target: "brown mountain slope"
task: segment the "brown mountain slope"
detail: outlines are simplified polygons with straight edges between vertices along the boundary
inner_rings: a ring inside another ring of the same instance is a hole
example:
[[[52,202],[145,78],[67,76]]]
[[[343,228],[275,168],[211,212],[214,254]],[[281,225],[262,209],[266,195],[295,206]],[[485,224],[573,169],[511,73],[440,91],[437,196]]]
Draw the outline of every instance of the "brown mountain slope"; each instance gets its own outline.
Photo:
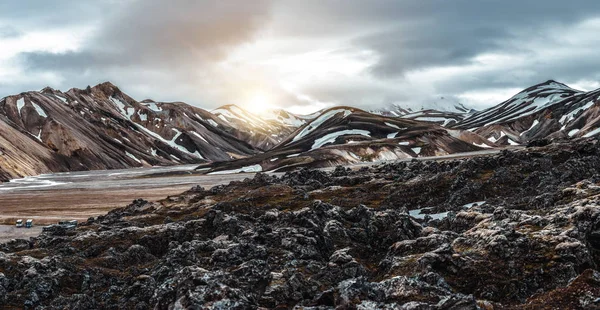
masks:
[[[421,156],[441,155],[479,150],[483,147],[492,147],[496,145],[475,134],[464,130],[447,129],[434,123],[373,114],[359,109],[340,106],[323,111],[321,115],[306,123],[278,145],[267,152],[250,157],[232,161],[203,164],[198,168],[210,173],[245,171],[278,171],[287,170],[302,166],[315,167],[325,167],[362,162],[369,162]]]
[[[3,129],[0,134],[2,148],[0,172],[4,179],[53,171],[126,168],[130,167],[195,163],[244,157],[258,152],[254,147],[228,133],[228,125],[207,111],[181,103],[158,103],[151,101],[138,102],[110,83],[104,83],[85,89],[72,89],[64,93],[47,87],[39,92],[33,91],[3,98],[0,102],[0,122]]]

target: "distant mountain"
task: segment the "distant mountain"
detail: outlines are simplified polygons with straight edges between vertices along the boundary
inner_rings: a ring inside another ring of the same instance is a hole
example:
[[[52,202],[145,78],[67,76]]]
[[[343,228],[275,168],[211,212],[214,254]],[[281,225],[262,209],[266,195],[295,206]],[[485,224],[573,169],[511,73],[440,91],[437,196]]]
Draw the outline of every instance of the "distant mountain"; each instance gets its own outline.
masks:
[[[235,105],[226,105],[212,111],[212,113],[224,123],[234,129],[232,130],[226,130],[243,141],[247,141],[254,146],[263,150],[268,150],[274,147],[295,130],[306,122],[306,119],[283,110],[278,110],[270,111],[264,115],[259,116],[249,112]]]
[[[543,83],[532,86],[520,92],[511,98],[497,105],[482,111],[474,113],[450,127],[472,131],[497,144],[525,144],[532,141],[542,139],[564,139],[595,136],[600,132],[600,108],[599,104],[600,90],[585,92],[573,89],[566,85],[555,81],[550,80]]]
[[[426,109],[416,111],[395,106],[371,113],[348,107],[337,107],[325,111],[318,117],[307,123],[268,152],[244,159],[212,165],[199,166],[207,172],[232,171],[287,170],[302,166],[323,167],[344,164],[420,156],[440,155],[477,149],[513,145],[524,145],[543,138],[548,141],[591,137],[600,134],[600,89],[588,92],[573,89],[562,83],[550,80],[527,88],[506,101],[482,111],[475,111],[460,104],[438,104],[437,108],[448,107],[450,111]]]
[[[227,132],[235,130],[211,113],[184,103],[162,103],[149,100],[138,102],[119,90],[116,86],[108,82],[84,89],[72,89],[64,93],[47,87],[41,91],[32,91],[6,97],[0,101],[0,179],[6,179],[55,171],[126,168],[131,167],[157,165],[167,165],[225,160],[253,155],[259,152],[255,147]]]
[[[446,129],[436,124],[395,117],[388,117],[371,113],[355,108],[342,106],[325,110],[317,117],[298,129],[278,145],[267,152],[243,159],[226,162],[202,165],[198,168],[210,173],[241,171],[280,171],[292,169],[300,166],[325,167],[343,164],[425,156],[430,156],[478,150],[496,145],[468,131]]]
[[[419,109],[405,108],[396,104],[390,105],[389,107],[376,110],[373,110],[372,113],[385,116],[405,118],[416,120],[436,123],[443,126],[449,126],[455,124],[477,111],[473,109],[468,108],[458,101],[451,98],[440,97],[435,100],[432,100]]]
[[[275,110],[270,110],[264,113],[261,117],[265,119],[270,120],[276,121],[281,124],[289,127],[298,128],[305,124],[306,122],[311,120],[315,118],[320,115],[320,112],[313,113],[308,115],[302,115],[296,114],[286,111],[282,109],[273,109]]]

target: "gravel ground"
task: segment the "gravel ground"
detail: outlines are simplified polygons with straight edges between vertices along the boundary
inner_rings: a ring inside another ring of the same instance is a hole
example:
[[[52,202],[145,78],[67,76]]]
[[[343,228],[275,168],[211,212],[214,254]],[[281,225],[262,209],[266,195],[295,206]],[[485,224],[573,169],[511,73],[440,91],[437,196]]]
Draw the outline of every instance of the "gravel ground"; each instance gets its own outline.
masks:
[[[39,235],[42,230],[42,226],[35,226],[31,228],[17,228],[13,225],[0,225],[0,244],[11,240],[12,239],[25,239]]]
[[[0,184],[0,224],[13,224],[17,218],[32,218],[36,223],[46,225],[62,220],[76,219],[82,221],[86,220],[90,217],[102,215],[115,208],[125,206],[138,198],[143,198],[149,200],[159,200],[185,191],[196,185],[210,187],[220,184],[226,184],[234,180],[241,180],[248,177],[252,178],[254,174],[239,174],[214,176],[186,173],[194,169],[195,165],[184,166],[128,169],[120,170],[75,172],[50,174],[15,180],[9,183]],[[164,175],[160,173],[173,173]]]

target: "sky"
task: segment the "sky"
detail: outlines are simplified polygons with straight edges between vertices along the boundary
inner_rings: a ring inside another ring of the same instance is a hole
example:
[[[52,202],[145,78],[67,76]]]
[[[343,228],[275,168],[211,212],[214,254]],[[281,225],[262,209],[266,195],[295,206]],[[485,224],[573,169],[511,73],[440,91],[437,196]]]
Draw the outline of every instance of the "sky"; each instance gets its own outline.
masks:
[[[582,90],[600,89],[600,1],[454,0],[260,0],[245,1],[211,0],[108,0],[86,1],[7,0],[0,2],[0,97],[49,86],[64,91],[110,81],[137,100],[149,98],[158,101],[181,101],[210,110],[225,104],[235,104],[255,112],[277,107],[302,114],[337,105],[346,105],[371,110],[395,104],[414,109],[452,105],[459,102],[476,109],[482,109],[499,103],[526,87],[552,79]]]

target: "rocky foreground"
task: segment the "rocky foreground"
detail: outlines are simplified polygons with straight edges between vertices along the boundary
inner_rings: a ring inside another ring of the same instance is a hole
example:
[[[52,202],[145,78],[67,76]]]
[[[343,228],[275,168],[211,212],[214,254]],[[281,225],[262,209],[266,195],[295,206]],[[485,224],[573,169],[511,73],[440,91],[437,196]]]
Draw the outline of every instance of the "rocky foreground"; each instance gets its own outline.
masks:
[[[279,178],[260,173],[255,178],[209,189],[198,187],[158,202],[138,200],[130,205],[89,221],[75,230],[52,229],[29,241],[19,240],[0,246],[0,305],[6,307],[48,309],[251,309],[262,308],[333,309],[559,309],[600,308],[600,206],[600,146],[595,139],[517,151],[504,151],[498,155],[450,161],[397,163],[374,166],[354,171],[340,167],[331,173],[308,170],[287,173]]]

